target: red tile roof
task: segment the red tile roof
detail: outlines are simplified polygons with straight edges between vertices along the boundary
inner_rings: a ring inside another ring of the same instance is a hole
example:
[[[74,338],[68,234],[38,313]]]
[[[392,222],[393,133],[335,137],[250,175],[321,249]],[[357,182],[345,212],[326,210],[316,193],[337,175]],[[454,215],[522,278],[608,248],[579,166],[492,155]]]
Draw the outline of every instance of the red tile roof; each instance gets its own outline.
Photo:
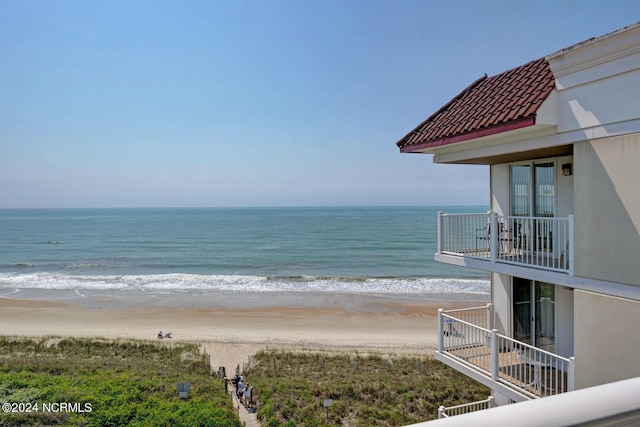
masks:
[[[482,76],[395,144],[402,150],[408,152],[467,140],[528,126],[535,124],[536,113],[538,109],[554,88],[555,80],[547,61],[541,58],[491,77]]]

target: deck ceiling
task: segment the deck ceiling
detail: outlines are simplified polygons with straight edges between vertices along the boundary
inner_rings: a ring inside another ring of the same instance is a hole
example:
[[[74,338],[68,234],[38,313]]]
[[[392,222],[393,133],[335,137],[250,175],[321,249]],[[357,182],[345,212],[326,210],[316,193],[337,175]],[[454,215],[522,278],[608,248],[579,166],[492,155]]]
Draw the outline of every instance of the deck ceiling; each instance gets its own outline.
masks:
[[[568,156],[573,154],[573,145],[564,145],[532,150],[522,151],[489,156],[477,157],[466,159],[455,159],[447,160],[448,156],[444,155],[438,155],[434,156],[434,163],[447,164],[464,164],[489,165],[522,161],[533,159],[538,159],[562,156]]]

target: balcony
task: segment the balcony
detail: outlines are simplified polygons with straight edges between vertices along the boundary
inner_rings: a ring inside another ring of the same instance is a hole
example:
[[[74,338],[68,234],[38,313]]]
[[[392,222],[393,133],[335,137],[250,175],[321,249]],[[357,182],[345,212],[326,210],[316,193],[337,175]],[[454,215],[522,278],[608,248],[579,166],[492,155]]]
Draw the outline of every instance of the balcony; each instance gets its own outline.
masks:
[[[554,395],[574,390],[574,359],[560,356],[501,334],[495,329],[490,329],[491,305],[481,307],[445,311],[441,309],[438,314],[438,350],[435,355],[438,360],[471,377],[515,401],[521,401]]]
[[[564,218],[554,217],[501,216],[493,212],[482,214],[448,214],[440,212],[438,216],[438,251],[435,259],[444,262],[470,266],[490,271],[496,271],[496,265],[532,268],[573,276],[573,215]]]

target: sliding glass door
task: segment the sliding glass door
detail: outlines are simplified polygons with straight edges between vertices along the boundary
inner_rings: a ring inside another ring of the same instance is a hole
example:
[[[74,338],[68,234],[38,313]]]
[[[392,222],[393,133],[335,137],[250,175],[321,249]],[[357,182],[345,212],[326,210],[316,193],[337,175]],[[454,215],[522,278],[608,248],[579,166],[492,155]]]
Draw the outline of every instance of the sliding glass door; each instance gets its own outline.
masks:
[[[553,218],[555,210],[555,169],[553,163],[542,163],[538,164],[534,164],[534,217]],[[538,220],[533,223],[536,239],[534,242],[534,249],[538,251],[550,252],[553,246],[552,240],[553,236],[552,232],[553,222],[546,220]]]
[[[514,165],[511,169],[511,210],[513,216],[531,216],[532,209],[531,208],[532,201],[531,196],[532,185],[531,184],[531,168],[529,164],[524,165]]]
[[[513,335],[514,339],[533,345],[533,339],[532,330],[533,319],[531,281],[515,277],[514,276],[513,281]]]
[[[543,282],[539,282],[513,277],[513,337],[518,340],[551,352],[555,352],[555,285]]]
[[[530,163],[511,165],[511,215],[524,218],[514,220],[511,226],[519,249],[538,251],[550,251],[553,246],[553,240],[552,221],[536,220],[532,218],[553,218],[555,211],[555,166],[553,162],[530,162]]]
[[[534,216],[539,217],[553,217],[555,210],[555,172],[554,163],[550,162],[546,163],[542,163],[534,164],[534,186],[533,190],[534,204]]]

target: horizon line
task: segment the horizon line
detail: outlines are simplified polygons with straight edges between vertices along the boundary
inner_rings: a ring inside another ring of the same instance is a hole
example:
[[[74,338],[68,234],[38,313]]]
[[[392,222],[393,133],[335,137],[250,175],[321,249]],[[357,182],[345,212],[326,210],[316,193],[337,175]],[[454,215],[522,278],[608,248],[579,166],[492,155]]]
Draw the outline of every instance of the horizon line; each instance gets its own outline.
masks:
[[[301,209],[308,208],[312,209],[317,208],[377,208],[410,207],[445,207],[449,206],[453,207],[476,206],[488,206],[488,204],[457,204],[408,204],[404,205],[398,204],[392,204],[386,205],[382,204],[360,205],[266,205],[262,206],[258,205],[216,206],[81,206],[59,207],[0,207],[0,210],[74,210],[111,209],[115,210],[132,209],[223,209]]]

